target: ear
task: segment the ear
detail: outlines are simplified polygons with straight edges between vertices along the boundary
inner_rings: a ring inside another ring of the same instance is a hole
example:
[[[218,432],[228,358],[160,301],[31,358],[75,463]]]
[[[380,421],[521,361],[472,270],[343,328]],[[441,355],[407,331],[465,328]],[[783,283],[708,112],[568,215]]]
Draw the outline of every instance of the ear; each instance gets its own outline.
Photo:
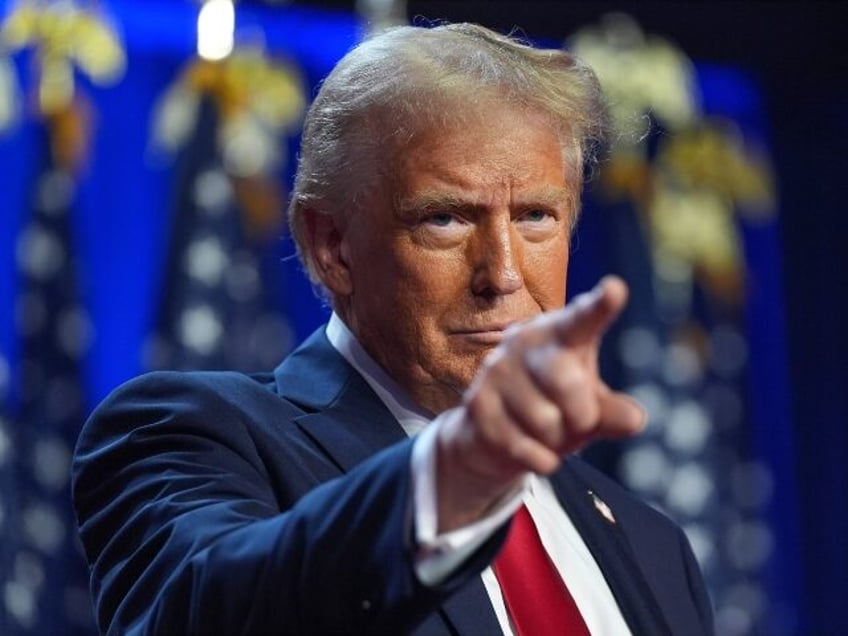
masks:
[[[345,256],[344,241],[344,229],[334,216],[307,207],[303,212],[304,224],[312,262],[315,272],[323,284],[331,293],[335,297],[348,296],[353,292],[350,270]]]

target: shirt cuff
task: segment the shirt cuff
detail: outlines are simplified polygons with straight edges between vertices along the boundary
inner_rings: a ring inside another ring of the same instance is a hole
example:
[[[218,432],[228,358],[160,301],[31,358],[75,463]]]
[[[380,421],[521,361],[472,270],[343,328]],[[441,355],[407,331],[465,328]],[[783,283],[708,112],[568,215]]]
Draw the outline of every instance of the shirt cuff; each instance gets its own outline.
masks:
[[[436,466],[438,421],[447,414],[442,414],[421,432],[413,444],[411,465],[415,539],[418,547],[415,557],[415,573],[421,583],[432,587],[440,584],[458,569],[461,564],[508,520],[520,506],[527,487],[529,474],[491,508],[486,516],[470,524],[442,534],[438,534],[436,478]]]

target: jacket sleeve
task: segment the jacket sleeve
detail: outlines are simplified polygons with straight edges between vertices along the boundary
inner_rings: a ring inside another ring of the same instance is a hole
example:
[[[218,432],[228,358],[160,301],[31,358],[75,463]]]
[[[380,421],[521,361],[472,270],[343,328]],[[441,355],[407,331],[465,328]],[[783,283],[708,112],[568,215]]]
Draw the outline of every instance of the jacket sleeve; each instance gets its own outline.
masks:
[[[345,475],[326,481],[309,470],[307,442],[294,437],[274,450],[273,464],[282,466],[289,483],[272,483],[266,446],[257,443],[248,413],[238,404],[260,388],[244,388],[239,401],[226,398],[226,393],[198,374],[152,374],[125,385],[103,403],[89,419],[78,442],[73,471],[73,494],[82,541],[91,567],[93,596],[100,629],[108,634],[409,633],[430,612],[485,565],[497,548],[497,537],[475,553],[464,568],[441,586],[427,589],[414,576],[410,526],[409,485],[410,440],[384,450]],[[281,423],[295,408],[280,399]]]

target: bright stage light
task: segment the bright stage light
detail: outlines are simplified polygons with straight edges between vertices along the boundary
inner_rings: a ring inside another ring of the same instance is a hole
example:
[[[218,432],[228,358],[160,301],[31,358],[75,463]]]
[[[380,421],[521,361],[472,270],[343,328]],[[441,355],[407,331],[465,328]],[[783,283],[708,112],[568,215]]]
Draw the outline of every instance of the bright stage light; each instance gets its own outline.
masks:
[[[197,32],[197,50],[200,57],[212,61],[217,61],[226,58],[233,50],[235,18],[235,12],[232,0],[208,0],[202,7],[198,15]]]

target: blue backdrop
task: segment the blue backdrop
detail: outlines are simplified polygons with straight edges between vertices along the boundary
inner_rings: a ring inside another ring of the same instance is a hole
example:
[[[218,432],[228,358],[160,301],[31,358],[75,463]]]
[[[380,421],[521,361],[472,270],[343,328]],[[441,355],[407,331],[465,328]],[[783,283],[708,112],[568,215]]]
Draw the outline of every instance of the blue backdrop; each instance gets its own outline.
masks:
[[[195,4],[146,0],[111,1],[111,10],[122,32],[128,56],[126,77],[113,88],[80,85],[96,106],[96,129],[91,161],[81,182],[78,201],[70,220],[78,258],[81,296],[91,315],[96,334],[83,366],[87,402],[90,408],[119,383],[143,371],[142,345],[155,323],[159,289],[167,256],[173,177],[171,165],[153,161],[148,149],[153,105],[194,53]],[[746,258],[757,285],[748,310],[748,334],[752,355],[751,406],[756,424],[750,436],[775,473],[777,498],[770,511],[780,557],[771,563],[769,591],[798,620],[797,633],[838,633],[839,625],[848,625],[848,611],[841,599],[848,590],[846,583],[848,520],[843,503],[846,483],[845,390],[844,327],[819,320],[814,339],[842,338],[831,359],[824,361],[821,401],[801,397],[817,409],[811,423],[827,433],[823,438],[795,437],[787,360],[780,226],[776,224],[743,226]],[[14,367],[20,351],[13,310],[18,285],[15,264],[16,237],[27,220],[29,190],[40,163],[34,123],[28,121],[0,135],[0,352]],[[332,66],[361,36],[360,25],[353,15],[291,7],[272,10],[246,5],[239,12],[239,25],[260,24],[271,52],[292,59],[302,72],[310,93]],[[768,108],[750,77],[728,66],[699,65],[699,78],[708,112],[727,114],[769,141]],[[324,320],[326,313],[301,274],[289,239],[281,237],[276,249],[279,260],[276,302],[289,317],[298,341]],[[591,232],[586,230],[577,258],[588,261],[572,273],[570,291],[588,288],[605,265],[592,262]],[[840,533],[799,524],[798,507]],[[18,76],[26,85],[30,62],[25,55],[14,58]],[[836,492],[819,484],[821,470],[831,470]],[[809,276],[827,280],[833,273],[820,266]],[[841,205],[820,194],[821,205]],[[16,376],[11,374],[11,395],[16,395]],[[789,315],[803,319],[796,307]],[[792,174],[781,173],[780,180],[792,179]]]

